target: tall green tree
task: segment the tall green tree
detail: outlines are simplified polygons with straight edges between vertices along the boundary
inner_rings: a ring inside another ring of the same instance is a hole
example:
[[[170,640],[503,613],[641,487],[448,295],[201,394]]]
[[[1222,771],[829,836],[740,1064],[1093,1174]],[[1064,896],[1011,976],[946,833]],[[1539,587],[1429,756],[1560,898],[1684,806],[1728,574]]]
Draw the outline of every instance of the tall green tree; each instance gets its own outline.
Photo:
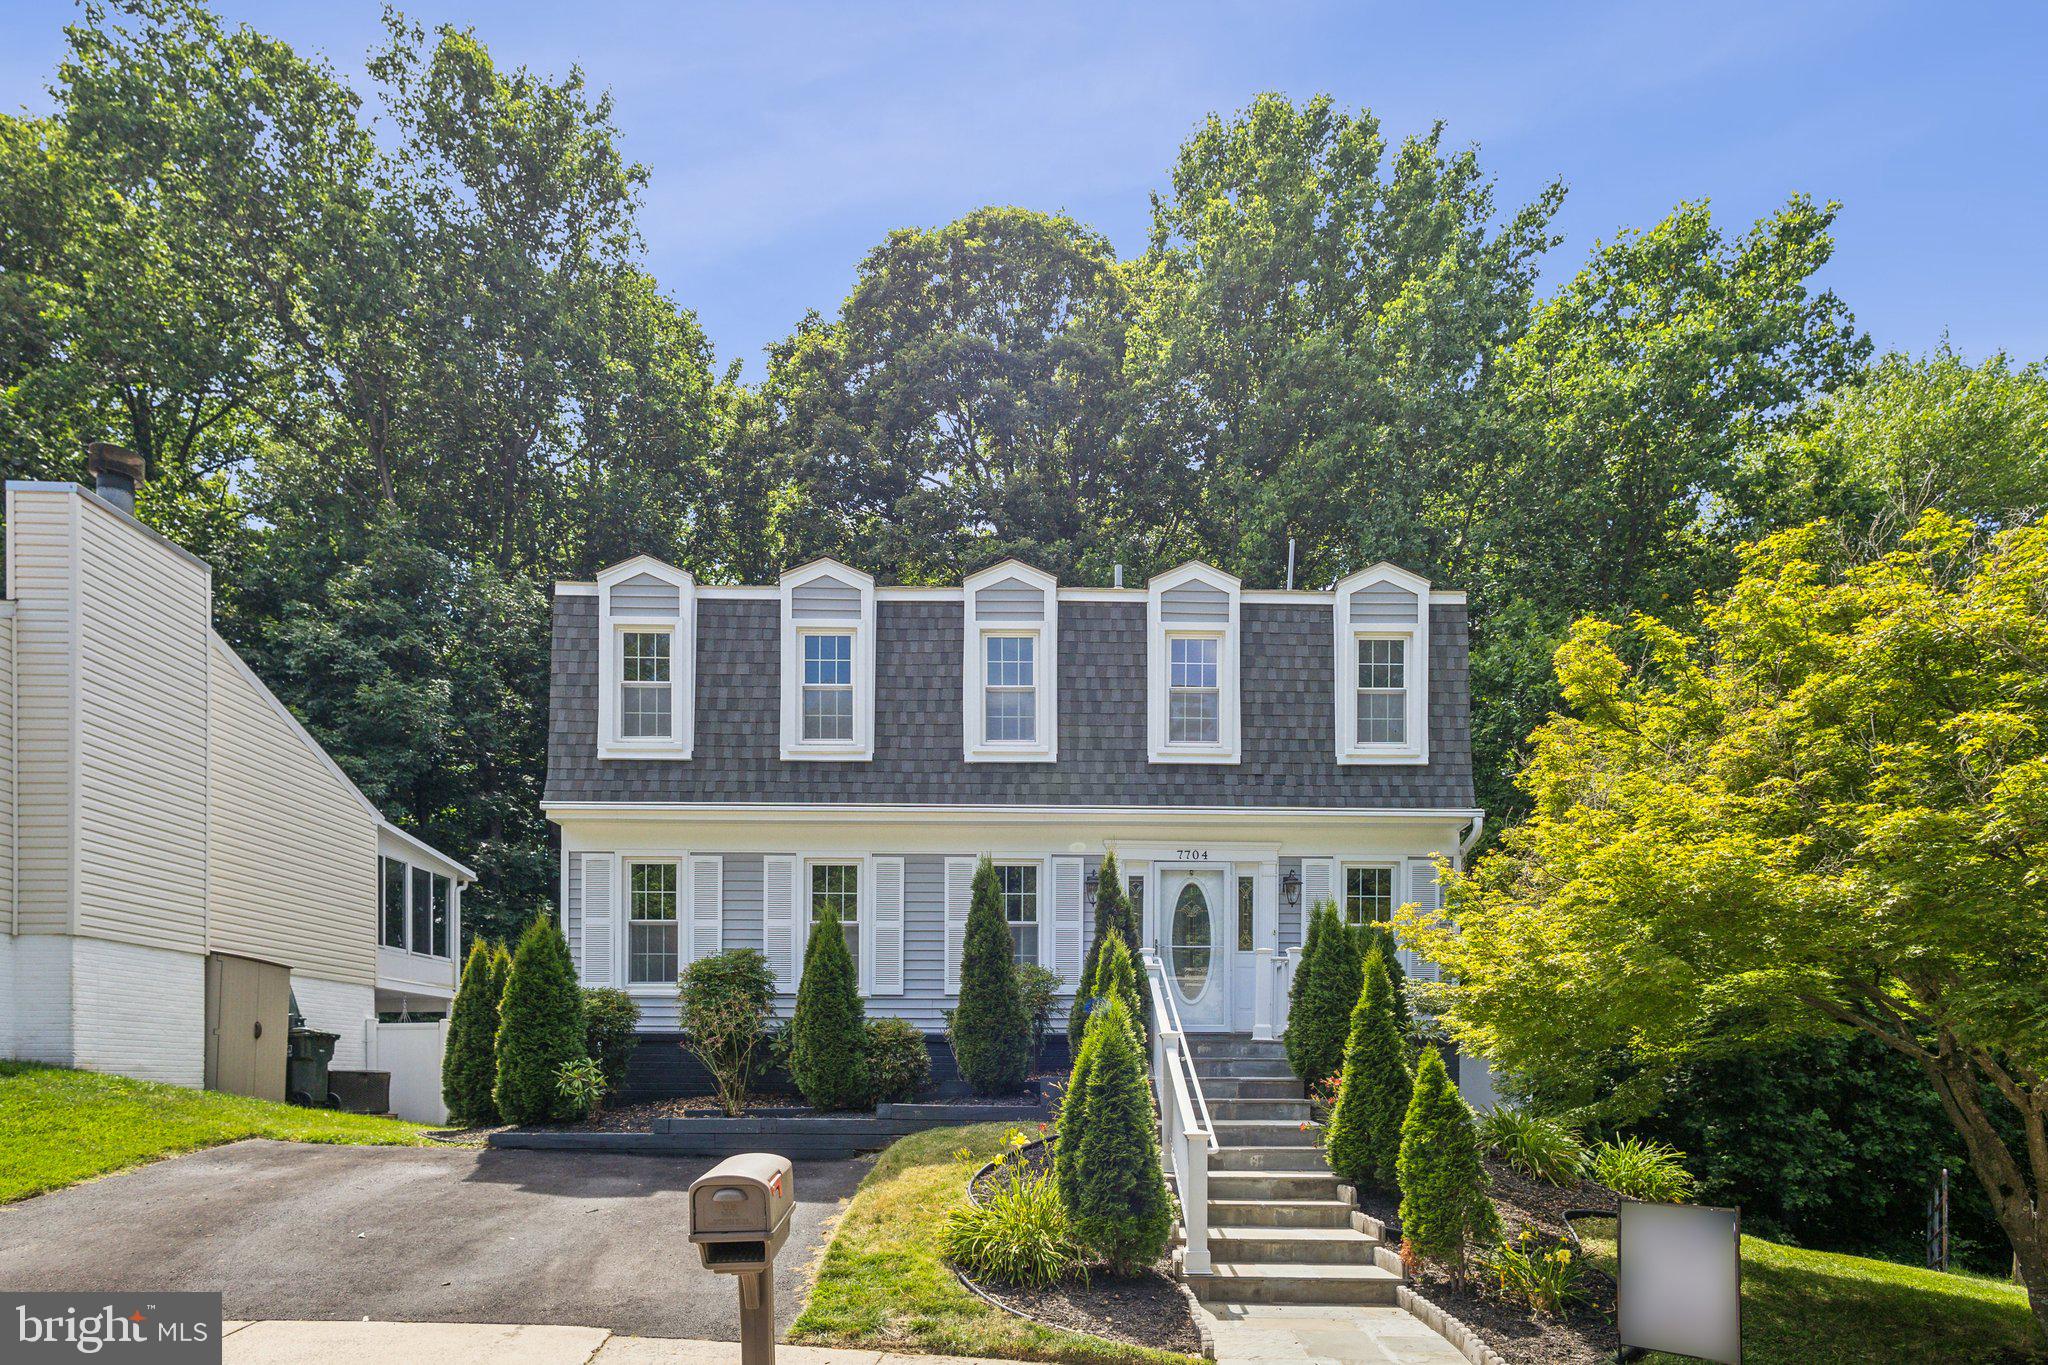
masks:
[[[587,1058],[580,992],[566,941],[551,916],[537,915],[520,936],[499,1003],[499,1027],[496,1039],[497,1076],[493,1097],[499,1116],[506,1122],[520,1124],[579,1118],[581,1110],[558,1091],[557,1074],[562,1064]]]
[[[790,1028],[789,1070],[798,1089],[813,1107],[826,1110],[860,1108],[872,1102],[866,1047],[866,1021],[854,964],[846,945],[843,926],[833,911],[813,920]]]
[[[1100,960],[1107,940],[1112,937],[1122,938],[1134,964],[1139,952],[1139,932],[1133,907],[1112,849],[1105,857],[1098,871],[1094,915],[1094,932],[1070,1012],[1068,1031],[1070,1046],[1077,1051],[1085,1017],[1099,993],[1096,984]]]
[[[451,1121],[459,1126],[487,1126],[499,1119],[493,1095],[496,1082],[496,1036],[499,1025],[499,994],[503,985],[494,963],[500,948],[480,937],[473,940],[450,1012],[442,1068],[442,1093]]]
[[[1896,552],[1858,564],[1826,524],[1783,533],[1749,550],[1738,586],[1708,608],[1697,637],[1645,616],[1628,628],[1582,621],[1557,659],[1571,712],[1538,730],[1526,782],[1534,813],[1466,876],[1452,879],[1445,914],[1414,934],[1419,947],[1446,967],[1445,1023],[1458,1038],[1499,1066],[1564,1090],[1614,1054],[1669,1067],[1731,1010],[1753,1042],[1833,1026],[1859,1030],[1912,1061],[1940,1102],[2013,1249],[2037,1315],[2048,1328],[2048,1226],[2041,1211],[2048,1170],[2047,904],[2038,873],[2048,846],[2048,527],[2018,527],[1980,547],[1974,527],[1930,512]]]
[[[1000,884],[991,858],[982,856],[972,882],[970,908],[965,927],[958,1003],[951,1020],[949,1037],[961,1075],[978,1095],[1003,1095],[1018,1092],[1026,1078],[1030,1060],[1029,1018],[1016,977],[1013,940],[1003,913]]]
[[[1395,1190],[1402,1128],[1412,1094],[1407,1045],[1394,1004],[1394,986],[1377,943],[1363,960],[1363,987],[1351,1014],[1337,1100],[1325,1132],[1325,1148],[1333,1171],[1356,1185]]]

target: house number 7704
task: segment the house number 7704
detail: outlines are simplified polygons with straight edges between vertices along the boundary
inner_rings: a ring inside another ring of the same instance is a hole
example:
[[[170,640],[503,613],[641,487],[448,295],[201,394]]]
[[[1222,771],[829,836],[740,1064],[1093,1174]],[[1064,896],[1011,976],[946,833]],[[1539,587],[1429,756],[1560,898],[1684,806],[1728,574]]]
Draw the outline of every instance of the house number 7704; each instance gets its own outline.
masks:
[[[1189,861],[1207,861],[1209,856],[1207,849],[1195,849],[1184,848],[1176,850],[1177,859]]]

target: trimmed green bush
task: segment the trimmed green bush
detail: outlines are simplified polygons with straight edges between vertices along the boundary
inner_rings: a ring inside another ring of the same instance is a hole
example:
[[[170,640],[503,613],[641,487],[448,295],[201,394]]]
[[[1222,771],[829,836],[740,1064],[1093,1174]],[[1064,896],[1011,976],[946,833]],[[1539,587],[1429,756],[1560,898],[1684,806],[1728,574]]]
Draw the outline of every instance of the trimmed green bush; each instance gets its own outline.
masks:
[[[1136,963],[1119,937],[1112,937],[1106,945],[1102,960],[1098,966],[1096,986],[1099,1010],[1101,1003],[1114,999],[1124,1006],[1126,1019],[1134,1029],[1133,1037],[1143,1052],[1146,1036],[1142,1030],[1145,1016],[1144,989],[1139,982]]]
[[[912,1025],[899,1018],[889,1017],[867,1021],[867,1057],[872,1099],[875,1104],[912,1101],[931,1084],[931,1071],[929,1054],[923,1034]]]
[[[500,949],[481,938],[472,943],[451,1009],[443,1063],[442,1091],[452,1125],[478,1127],[495,1124],[499,1119],[493,1093],[496,1082],[496,1036],[499,1024],[499,994],[503,986],[495,965]]]
[[[1068,1025],[1070,1048],[1077,1054],[1086,1016],[1096,996],[1095,981],[1104,944],[1112,936],[1121,937],[1134,960],[1139,956],[1138,925],[1122,875],[1111,850],[1098,870],[1094,922],[1094,934],[1070,1011]]]
[[[1089,1081],[1101,1052],[1099,1020],[1102,1010],[1091,1011],[1075,1053],[1069,1077],[1061,1096],[1054,1124],[1054,1182],[1064,1207],[1071,1211],[1078,1206],[1078,1184],[1081,1136],[1087,1125],[1085,1110],[1089,1089]]]
[[[618,989],[585,987],[582,993],[587,1054],[600,1065],[607,1094],[615,1092],[624,1081],[636,1040],[639,1007],[627,993]]]
[[[1313,1075],[1302,1060],[1302,1044],[1311,1032],[1307,1020],[1314,1007],[1306,1003],[1314,993],[1314,982],[1322,961],[1321,938],[1326,921],[1320,904],[1308,908],[1302,945],[1289,990],[1288,1023],[1283,1035],[1285,1052],[1291,1068],[1310,1089],[1324,1081],[1329,1074]]]
[[[1402,1125],[1398,1166],[1403,1252],[1444,1267],[1459,1279],[1465,1274],[1469,1245],[1495,1237],[1499,1223],[1487,1193],[1487,1183],[1472,1113],[1452,1083],[1438,1050],[1424,1048],[1408,1110]]]
[[[493,974],[493,984],[491,996],[494,1001],[502,1002],[504,990],[510,979],[513,958],[511,947],[502,941],[497,941],[494,946],[491,958],[491,967]]]
[[[1286,1041],[1290,1063],[1305,1084],[1315,1084],[1339,1072],[1350,1030],[1350,1017],[1362,989],[1361,965],[1354,938],[1346,929],[1334,904],[1327,901],[1316,907],[1311,923],[1311,936],[1297,975],[1298,992],[1290,1011]]]
[[[1383,924],[1362,926],[1358,945],[1361,963],[1374,945],[1379,946],[1392,987],[1396,1015],[1401,1035],[1405,1038],[1413,1038],[1416,1029],[1406,987],[1407,977],[1399,956],[1399,943],[1391,926]]]
[[[1171,1234],[1174,1213],[1161,1168],[1159,1144],[1145,1060],[1123,1002],[1112,997],[1099,1007],[1083,1047],[1096,1053],[1088,1075],[1070,1184],[1074,1195],[1068,1209],[1077,1236],[1103,1259],[1113,1274],[1129,1274],[1153,1264],[1165,1250]]]
[[[984,855],[976,870],[965,933],[959,1002],[951,1020],[950,1040],[961,1076],[979,1095],[1008,1095],[1020,1090],[1028,1074],[1030,1049],[1029,1024],[1015,972],[1013,940],[1003,914],[998,878],[991,860]]]
[[[808,941],[788,1041],[788,1061],[791,1077],[806,1101],[819,1110],[856,1109],[872,1102],[866,1050],[866,1022],[853,964],[837,914],[829,911],[815,921]]]
[[[1392,984],[1377,943],[1363,964],[1364,985],[1352,1014],[1337,1100],[1325,1133],[1325,1148],[1331,1167],[1341,1177],[1360,1186],[1395,1191],[1403,1124],[1411,1101],[1413,1085],[1408,1069],[1407,1052],[1392,999]]]
[[[1058,973],[1044,966],[1034,963],[1020,965],[1016,968],[1019,993],[1028,1023],[1029,1051],[1029,1070],[1035,1071],[1041,1059],[1044,1045],[1056,1009],[1061,980]]]
[[[524,929],[514,952],[500,1004],[496,1050],[497,1074],[493,1097],[502,1121],[518,1124],[573,1119],[580,1116],[558,1089],[557,1079],[561,1064],[587,1057],[581,997],[566,941],[552,919],[543,913]]]
[[[683,1047],[703,1064],[712,1078],[723,1113],[730,1118],[743,1112],[753,1076],[767,1063],[774,978],[764,955],[756,949],[730,949],[695,961],[682,971],[678,985]]]

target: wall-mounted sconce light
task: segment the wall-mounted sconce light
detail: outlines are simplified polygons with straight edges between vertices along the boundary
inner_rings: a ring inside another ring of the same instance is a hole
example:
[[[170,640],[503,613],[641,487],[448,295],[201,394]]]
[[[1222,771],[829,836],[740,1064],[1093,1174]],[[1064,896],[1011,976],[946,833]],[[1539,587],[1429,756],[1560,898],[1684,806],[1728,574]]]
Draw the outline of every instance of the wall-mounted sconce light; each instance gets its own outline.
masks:
[[[1282,879],[1281,888],[1284,899],[1291,906],[1298,906],[1301,891],[1302,881],[1298,871],[1289,870]]]

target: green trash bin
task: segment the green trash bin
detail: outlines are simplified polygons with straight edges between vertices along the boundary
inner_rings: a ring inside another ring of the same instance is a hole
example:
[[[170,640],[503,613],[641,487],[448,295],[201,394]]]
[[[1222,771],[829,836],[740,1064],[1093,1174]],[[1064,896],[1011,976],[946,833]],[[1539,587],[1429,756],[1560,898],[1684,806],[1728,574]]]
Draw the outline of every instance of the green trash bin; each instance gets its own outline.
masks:
[[[330,1092],[328,1073],[339,1035],[299,1026],[291,1028],[288,1035],[287,1098],[291,1103],[313,1107],[335,1107]]]

